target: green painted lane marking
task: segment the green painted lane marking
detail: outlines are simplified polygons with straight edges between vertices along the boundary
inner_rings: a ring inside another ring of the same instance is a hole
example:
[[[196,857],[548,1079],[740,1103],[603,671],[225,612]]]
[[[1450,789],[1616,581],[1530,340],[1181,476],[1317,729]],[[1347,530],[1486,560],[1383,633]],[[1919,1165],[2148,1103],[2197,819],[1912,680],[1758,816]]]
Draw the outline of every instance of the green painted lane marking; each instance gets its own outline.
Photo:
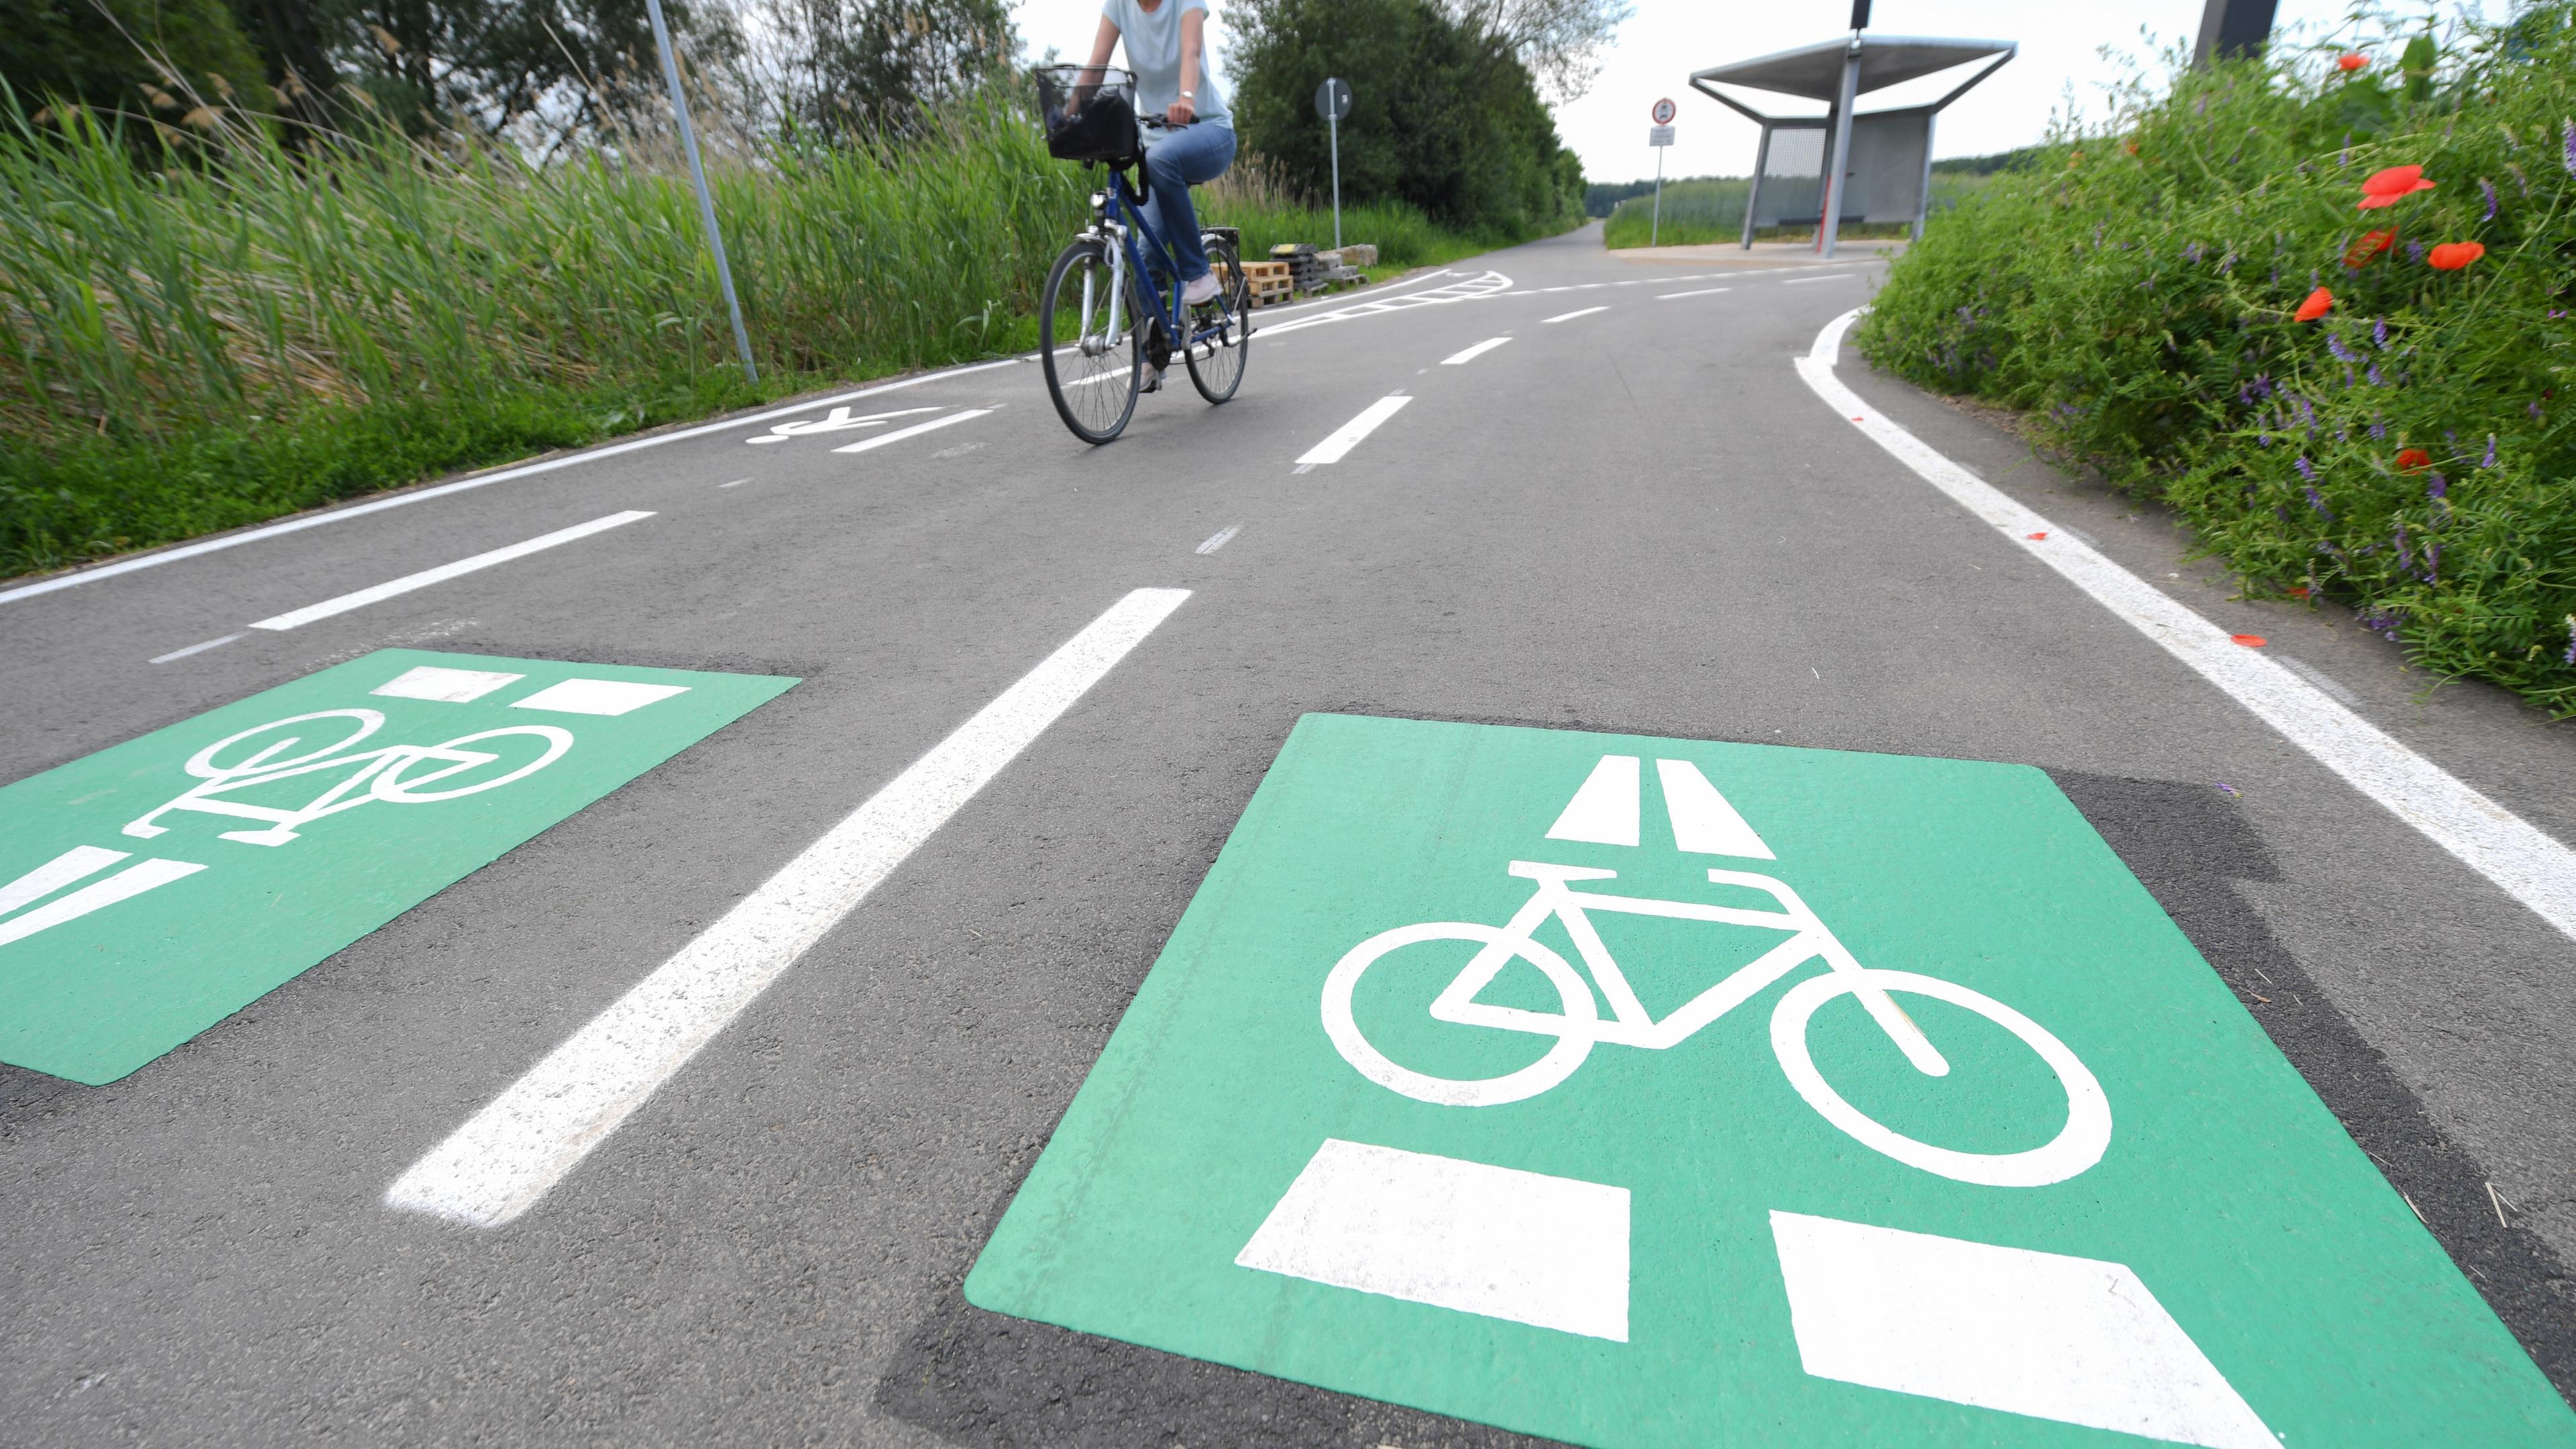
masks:
[[[0,788],[0,1060],[91,1085],[119,1079],[794,684],[793,679],[384,649]]]
[[[1315,714],[1300,721],[964,1286],[974,1305],[1331,1388],[1587,1445],[2269,1445],[2576,1444],[2576,1418],[2307,1085],[2045,773],[2026,766]]]

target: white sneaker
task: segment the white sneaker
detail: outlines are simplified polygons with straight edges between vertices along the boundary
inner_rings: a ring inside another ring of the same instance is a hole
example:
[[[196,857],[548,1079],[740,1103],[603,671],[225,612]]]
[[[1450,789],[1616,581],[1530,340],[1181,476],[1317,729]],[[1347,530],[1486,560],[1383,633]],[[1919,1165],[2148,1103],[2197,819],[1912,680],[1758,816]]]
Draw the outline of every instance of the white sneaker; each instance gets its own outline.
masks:
[[[1164,370],[1149,365],[1145,368],[1143,380],[1139,389],[1140,394],[1154,393],[1161,390],[1164,378]]]
[[[1211,271],[1186,284],[1182,294],[1184,305],[1196,306],[1215,300],[1220,293],[1220,284]]]

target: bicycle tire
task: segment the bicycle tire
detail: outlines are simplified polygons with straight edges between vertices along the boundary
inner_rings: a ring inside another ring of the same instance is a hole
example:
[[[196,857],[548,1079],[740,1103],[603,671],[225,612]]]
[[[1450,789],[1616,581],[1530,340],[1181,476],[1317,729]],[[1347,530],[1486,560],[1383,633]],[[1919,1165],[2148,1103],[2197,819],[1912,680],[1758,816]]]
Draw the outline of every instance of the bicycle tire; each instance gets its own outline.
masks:
[[[1185,353],[1185,362],[1195,389],[1212,405],[1222,404],[1236,394],[1248,361],[1250,295],[1236,244],[1212,236],[1207,238],[1209,259],[1222,267],[1228,280],[1215,302],[1224,327],[1209,358],[1203,364],[1194,348]]]
[[[1099,239],[1080,239],[1069,245],[1052,264],[1040,298],[1039,353],[1051,401],[1066,427],[1088,444],[1100,445],[1117,438],[1132,417],[1141,382],[1143,359],[1141,327],[1131,326],[1117,348],[1094,353],[1083,350],[1083,333],[1090,320],[1082,316],[1083,279],[1092,280],[1092,304],[1103,325],[1122,307],[1134,316],[1127,297],[1111,286],[1107,245]],[[1073,336],[1060,338],[1060,328],[1070,320]],[[1065,296],[1068,281],[1072,283],[1071,298]]]
[[[1395,928],[1375,935],[1346,952],[1327,977],[1322,998],[1322,1019],[1327,1035],[1343,1058],[1367,1079],[1414,1100],[1445,1106],[1493,1106],[1523,1100],[1553,1088],[1577,1070],[1598,1042],[1584,1027],[1599,1019],[1589,985],[1561,956],[1534,941],[1509,937],[1500,927],[1458,922],[1431,922]],[[1434,940],[1471,941],[1485,946],[1504,945],[1545,974],[1560,996],[1565,1018],[1578,1029],[1560,1033],[1554,1046],[1536,1062],[1501,1076],[1477,1079],[1442,1078],[1403,1067],[1367,1040],[1355,1021],[1354,994],[1360,976],[1379,959],[1406,946]]]
[[[2057,1037],[2017,1010],[1957,983],[1905,971],[1866,968],[1833,971],[1802,981],[1783,996],[1770,1020],[1771,1047],[1794,1091],[1827,1121],[1860,1143],[1909,1166],[1958,1181],[1984,1186],[2037,1187],[2071,1179],[2097,1163],[2107,1150],[2113,1129],[2110,1107],[2098,1079]],[[1833,997],[1854,992],[1864,985],[1946,1001],[1999,1025],[2037,1053],[2056,1077],[2068,1100],[2067,1122],[2047,1145],[2017,1153],[1983,1154],[1943,1148],[1897,1133],[1856,1109],[1827,1082],[1815,1066],[1805,1040],[1814,1012]]]

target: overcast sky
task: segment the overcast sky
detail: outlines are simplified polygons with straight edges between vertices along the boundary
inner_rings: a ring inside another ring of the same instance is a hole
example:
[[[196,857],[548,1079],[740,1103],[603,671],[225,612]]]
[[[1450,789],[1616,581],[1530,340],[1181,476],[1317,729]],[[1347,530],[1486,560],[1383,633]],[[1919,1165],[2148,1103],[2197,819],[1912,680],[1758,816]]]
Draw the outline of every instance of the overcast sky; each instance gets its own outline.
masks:
[[[1751,168],[1758,131],[1751,123],[1687,87],[1690,71],[1835,38],[1849,15],[1849,0],[1635,0],[1636,15],[1623,26],[1590,93],[1557,112],[1558,133],[1582,156],[1589,179],[1610,182],[1653,176],[1656,158],[1646,143],[1652,102],[1670,96],[1680,108],[1677,142],[1666,159],[1667,175],[1742,174]],[[1936,129],[1936,156],[1973,155],[2009,149],[2041,137],[2053,112],[2069,102],[2099,112],[2102,90],[2125,72],[2102,48],[2148,57],[2157,46],[2196,35],[2204,0],[1874,0],[1873,33],[2017,41],[2019,56],[1944,113]],[[1053,46],[1069,54],[1085,51],[1098,22],[1099,0],[1015,0],[1021,34],[1032,56]],[[2312,36],[2341,32],[2351,0],[2280,0],[2278,27]],[[1936,98],[1947,86],[1930,80],[1865,97],[1863,110]],[[1223,0],[1211,0],[1222,44]],[[1775,111],[1792,112],[1798,103],[1771,97]],[[2487,0],[2485,9],[2501,15],[2507,0]]]

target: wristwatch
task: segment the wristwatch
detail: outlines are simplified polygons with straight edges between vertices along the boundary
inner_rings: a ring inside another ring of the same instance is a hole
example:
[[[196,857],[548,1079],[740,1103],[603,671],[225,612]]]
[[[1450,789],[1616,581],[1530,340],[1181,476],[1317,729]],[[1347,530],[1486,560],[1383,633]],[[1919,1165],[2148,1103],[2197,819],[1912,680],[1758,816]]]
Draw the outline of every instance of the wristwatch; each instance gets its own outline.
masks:
[[[1185,89],[1178,92],[1182,99],[1195,99],[1195,91]]]

